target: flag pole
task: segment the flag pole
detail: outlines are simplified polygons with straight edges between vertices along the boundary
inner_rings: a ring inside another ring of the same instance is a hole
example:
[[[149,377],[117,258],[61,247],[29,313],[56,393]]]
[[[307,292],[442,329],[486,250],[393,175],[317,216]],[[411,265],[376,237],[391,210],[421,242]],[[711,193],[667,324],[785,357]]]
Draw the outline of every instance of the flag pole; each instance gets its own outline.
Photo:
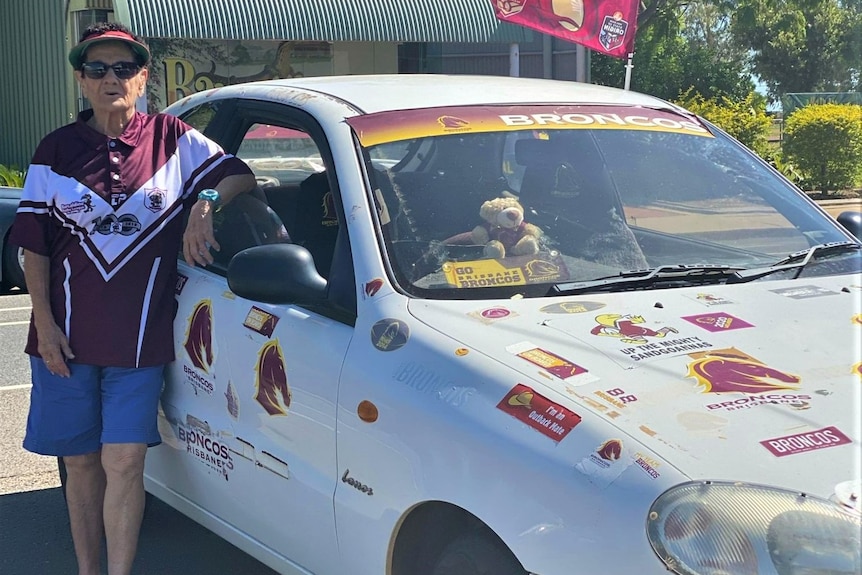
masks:
[[[520,52],[518,43],[511,43],[509,47],[509,76],[514,77],[520,77]]]
[[[633,58],[633,52],[629,52],[627,61],[626,66],[625,80],[624,87],[625,91],[630,89],[631,76],[633,67],[634,67],[632,62]]]
[[[581,44],[576,44],[576,82],[587,82],[586,49],[582,44]]]

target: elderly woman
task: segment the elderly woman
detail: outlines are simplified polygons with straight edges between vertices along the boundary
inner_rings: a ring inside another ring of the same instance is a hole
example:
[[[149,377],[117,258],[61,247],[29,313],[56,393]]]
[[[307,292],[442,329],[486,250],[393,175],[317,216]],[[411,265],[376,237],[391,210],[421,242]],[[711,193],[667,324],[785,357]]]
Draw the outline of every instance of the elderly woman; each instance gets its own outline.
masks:
[[[31,357],[32,393],[24,447],[35,453],[63,457],[67,471],[66,492],[79,575],[99,575],[101,540],[106,537],[109,575],[129,575],[135,555],[144,504],[143,471],[147,447],[160,443],[156,414],[165,365],[174,359],[173,334],[174,292],[177,280],[176,259],[180,246],[189,265],[212,263],[209,247],[220,249],[213,235],[212,214],[218,205],[254,188],[255,180],[248,167],[182,121],[166,115],[137,113],[135,103],[145,92],[150,52],[144,41],[119,24],[100,24],[87,29],[68,56],[78,83],[92,108],[81,113],[75,122],[49,133],[40,143],[31,162],[13,229],[12,241],[25,249],[25,274],[33,311],[26,351]]]

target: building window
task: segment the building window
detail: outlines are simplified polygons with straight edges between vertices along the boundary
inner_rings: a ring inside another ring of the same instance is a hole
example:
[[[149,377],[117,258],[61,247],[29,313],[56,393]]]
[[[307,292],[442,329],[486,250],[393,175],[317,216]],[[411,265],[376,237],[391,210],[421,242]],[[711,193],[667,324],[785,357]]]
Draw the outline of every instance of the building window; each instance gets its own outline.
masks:
[[[94,10],[83,10],[75,13],[75,35],[74,39],[76,43],[85,29],[94,24],[102,22],[108,22],[113,14],[113,12],[108,10]]]

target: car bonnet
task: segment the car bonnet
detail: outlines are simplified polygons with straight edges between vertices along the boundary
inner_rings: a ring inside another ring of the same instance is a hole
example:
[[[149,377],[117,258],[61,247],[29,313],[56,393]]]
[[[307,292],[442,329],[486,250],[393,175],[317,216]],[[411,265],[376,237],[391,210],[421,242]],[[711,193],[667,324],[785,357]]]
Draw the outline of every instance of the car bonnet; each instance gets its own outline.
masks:
[[[410,300],[409,311],[415,318],[502,364],[497,376],[506,389],[521,383],[585,417],[603,418],[693,479],[721,479],[766,484],[829,496],[840,482],[860,479],[860,409],[862,393],[862,277],[844,276],[733,285],[498,301],[454,301]]]

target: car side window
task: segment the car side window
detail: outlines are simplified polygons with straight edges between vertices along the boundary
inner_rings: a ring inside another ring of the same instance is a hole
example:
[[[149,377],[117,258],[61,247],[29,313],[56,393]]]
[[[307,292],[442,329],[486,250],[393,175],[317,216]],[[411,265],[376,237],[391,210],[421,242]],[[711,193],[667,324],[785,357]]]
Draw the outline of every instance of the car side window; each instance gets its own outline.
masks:
[[[283,222],[291,241],[308,249],[314,259],[318,274],[328,279],[338,234],[339,222],[326,168],[321,152],[311,135],[302,129],[293,126],[255,123],[248,127],[235,155],[247,163],[253,172],[267,204]]]
[[[282,221],[273,209],[268,206],[266,198],[259,188],[250,193],[238,195],[229,203],[218,208],[213,217],[214,236],[220,247],[218,251],[212,250],[214,261],[208,268],[221,275],[226,275],[228,266],[233,256],[246,248],[276,243],[290,243],[290,237]]]
[[[183,121],[204,134],[208,126],[215,116],[218,109],[218,102],[208,102],[192,109],[179,117]]]

